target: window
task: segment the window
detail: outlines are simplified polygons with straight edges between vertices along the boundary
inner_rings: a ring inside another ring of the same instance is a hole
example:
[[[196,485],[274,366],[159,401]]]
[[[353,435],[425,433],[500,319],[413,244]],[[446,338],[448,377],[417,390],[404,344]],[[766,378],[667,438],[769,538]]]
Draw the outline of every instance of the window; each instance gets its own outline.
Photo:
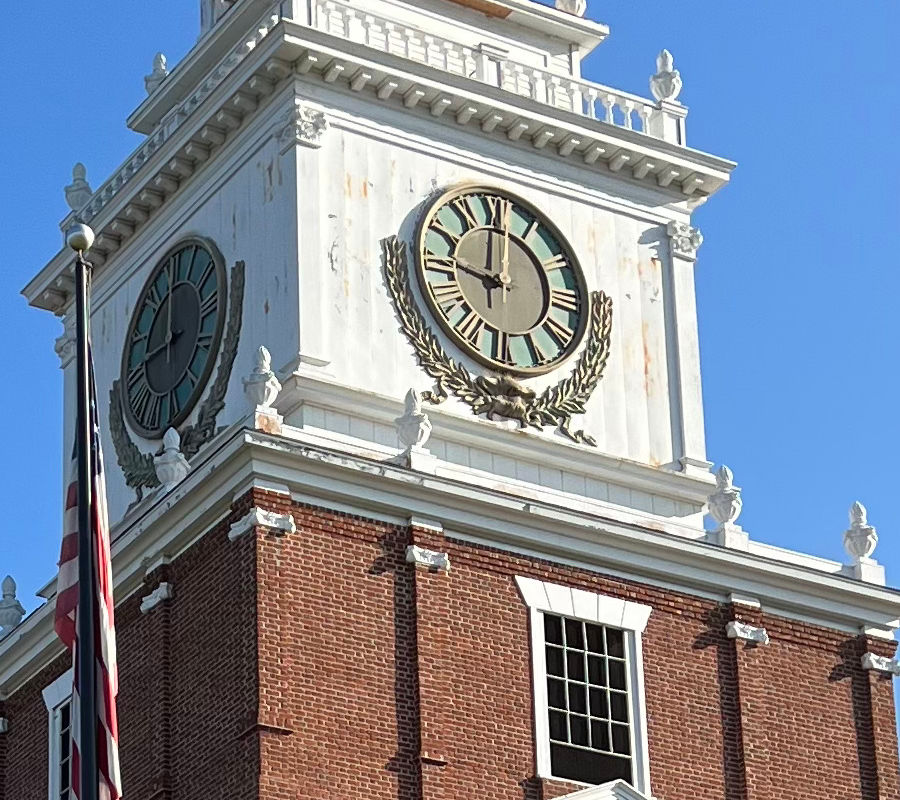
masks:
[[[48,777],[49,793],[49,800],[69,800],[75,796],[71,791],[72,726],[74,723],[72,711],[71,697],[73,684],[73,670],[69,670],[42,691],[49,717],[49,773]]]
[[[649,794],[649,769],[647,751],[641,636],[651,612],[650,606],[517,576],[517,583],[530,611],[537,762],[538,776],[598,785],[622,779],[644,794]]]

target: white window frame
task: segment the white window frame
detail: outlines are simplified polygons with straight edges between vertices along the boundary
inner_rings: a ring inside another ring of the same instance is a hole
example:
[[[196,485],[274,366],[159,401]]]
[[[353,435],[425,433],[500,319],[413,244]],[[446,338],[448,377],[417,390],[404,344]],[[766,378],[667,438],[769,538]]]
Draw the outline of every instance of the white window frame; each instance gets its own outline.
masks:
[[[73,670],[70,668],[42,691],[43,697],[48,713],[49,720],[48,729],[49,733],[48,752],[48,800],[59,800],[59,765],[60,759],[59,746],[59,735],[61,708],[71,701],[73,688]],[[70,726],[77,724],[74,715],[70,715]]]
[[[645,795],[651,795],[642,645],[642,635],[652,611],[652,606],[516,575],[516,583],[530,612],[530,626],[537,777],[580,783],[552,774],[548,709],[544,621],[545,613],[620,629],[625,632],[626,655],[629,667],[627,690],[631,711],[630,739],[634,788]]]

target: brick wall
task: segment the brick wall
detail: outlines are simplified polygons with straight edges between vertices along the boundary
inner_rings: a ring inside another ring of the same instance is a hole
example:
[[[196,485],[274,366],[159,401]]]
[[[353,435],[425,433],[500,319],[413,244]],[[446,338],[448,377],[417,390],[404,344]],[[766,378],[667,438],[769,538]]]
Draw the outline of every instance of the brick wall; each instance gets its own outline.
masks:
[[[512,578],[522,575],[649,604],[654,607],[643,639],[652,789],[659,800],[819,800],[899,798],[892,681],[861,669],[858,658],[867,648],[891,656],[891,644],[871,641],[661,589],[530,559],[448,538],[429,528],[405,528],[292,503],[286,496],[256,490],[238,503],[231,517],[177,559],[147,577],[147,592],[164,579],[174,584],[175,599],[141,615],[141,591],[118,607],[122,765],[127,800],[191,800],[203,798],[445,800],[480,796],[494,800],[551,800],[576,787],[535,777],[528,613]],[[40,691],[67,666],[61,658],[4,703],[11,730],[0,742],[0,784],[3,800],[45,800],[47,719]],[[285,536],[260,527],[231,543],[224,533],[254,505],[294,516],[297,532]],[[406,563],[406,546],[412,542],[450,554],[449,575]],[[767,647],[727,639],[725,624],[734,618],[766,626],[772,640]]]

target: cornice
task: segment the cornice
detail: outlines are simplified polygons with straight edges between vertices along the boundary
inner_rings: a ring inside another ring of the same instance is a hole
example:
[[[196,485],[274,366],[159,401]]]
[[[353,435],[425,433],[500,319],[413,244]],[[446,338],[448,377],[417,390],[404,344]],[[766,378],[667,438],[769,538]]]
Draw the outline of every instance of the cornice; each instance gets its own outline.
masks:
[[[861,626],[896,629],[900,610],[900,592],[743,552],[735,552],[648,527],[574,509],[568,505],[522,497],[499,480],[488,486],[475,475],[472,480],[418,473],[385,460],[376,460],[322,447],[294,428],[293,439],[272,436],[234,426],[221,433],[203,453],[203,459],[172,494],[149,496],[113,529],[113,568],[117,604],[142,587],[146,561],[165,555],[172,560],[229,514],[234,491],[254,480],[302,492],[324,506],[341,501],[372,512],[421,516],[441,522],[449,536],[468,536],[501,547],[537,553],[543,558],[566,561],[597,572],[616,571],[631,580],[651,579],[677,591],[710,593],[725,602],[734,591],[757,598],[764,608],[777,607],[782,614],[799,614],[823,626],[858,632]],[[63,652],[52,628],[53,602],[46,603],[0,642],[0,694],[10,695],[25,679]]]
[[[352,46],[331,34],[275,17],[259,24],[252,37],[236,47],[194,91],[173,108],[115,174],[97,190],[79,216],[94,228],[98,238],[91,252],[91,260],[101,272],[105,262],[199,172],[203,170],[289,76],[365,97],[446,125],[467,127],[511,145],[579,163],[581,169],[655,187],[677,199],[706,198],[727,182],[734,163],[636,131],[558,109],[493,86],[368,47]],[[60,314],[69,302],[74,287],[69,256],[63,248],[22,291],[31,304]],[[167,90],[168,77],[157,91],[177,92],[176,82]],[[202,63],[202,52],[192,57]]]

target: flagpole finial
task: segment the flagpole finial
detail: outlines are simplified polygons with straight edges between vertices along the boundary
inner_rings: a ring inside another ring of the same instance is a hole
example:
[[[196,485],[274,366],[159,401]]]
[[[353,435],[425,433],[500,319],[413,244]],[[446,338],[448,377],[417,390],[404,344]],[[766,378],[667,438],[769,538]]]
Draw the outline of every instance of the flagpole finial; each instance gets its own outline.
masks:
[[[91,248],[95,240],[95,235],[92,229],[88,226],[82,223],[78,223],[69,228],[66,234],[66,243],[72,249],[79,252],[86,252]]]

